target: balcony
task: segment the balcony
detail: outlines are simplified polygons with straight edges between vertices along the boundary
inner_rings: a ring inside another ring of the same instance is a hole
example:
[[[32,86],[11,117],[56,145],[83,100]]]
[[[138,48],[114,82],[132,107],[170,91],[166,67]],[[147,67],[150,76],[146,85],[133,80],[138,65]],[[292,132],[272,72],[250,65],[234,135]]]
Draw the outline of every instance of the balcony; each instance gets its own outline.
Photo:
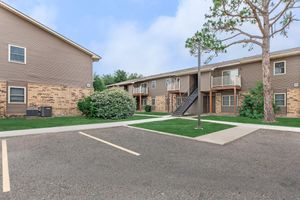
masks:
[[[211,88],[215,90],[221,89],[219,90],[228,89],[237,88],[241,88],[241,77],[240,75],[238,76],[227,76],[211,77]]]
[[[141,96],[139,95],[143,96],[147,96],[148,94],[148,87],[146,86],[141,86],[137,87],[134,87],[133,90],[133,95],[136,96]]]
[[[180,91],[180,78],[175,78],[171,79],[168,79],[167,82],[167,91],[170,92],[176,92]]]

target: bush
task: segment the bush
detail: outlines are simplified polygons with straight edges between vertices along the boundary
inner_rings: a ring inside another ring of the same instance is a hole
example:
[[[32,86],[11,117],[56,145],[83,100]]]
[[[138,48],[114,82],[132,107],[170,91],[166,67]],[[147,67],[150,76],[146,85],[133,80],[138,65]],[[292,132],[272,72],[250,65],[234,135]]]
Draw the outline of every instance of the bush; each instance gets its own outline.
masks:
[[[144,109],[145,109],[146,112],[151,112],[152,111],[152,107],[150,105],[146,105]]]
[[[78,105],[78,109],[82,112],[83,115],[88,116],[90,115],[92,111],[91,108],[92,108],[91,105],[91,98],[90,96],[83,99],[84,100],[79,101],[77,105]]]
[[[264,97],[263,84],[260,82],[258,82],[255,88],[251,89],[249,94],[245,95],[242,96],[244,96],[244,100],[242,105],[239,111],[240,116],[252,118],[256,119],[260,119],[264,117]],[[277,111],[278,110],[275,105],[274,103],[273,105],[275,111]]]
[[[79,110],[86,116],[90,118],[111,119],[124,119],[129,117],[133,115],[135,111],[136,107],[136,103],[133,97],[130,96],[126,91],[119,89],[110,89],[102,92],[96,92],[92,95],[79,102],[78,105]]]

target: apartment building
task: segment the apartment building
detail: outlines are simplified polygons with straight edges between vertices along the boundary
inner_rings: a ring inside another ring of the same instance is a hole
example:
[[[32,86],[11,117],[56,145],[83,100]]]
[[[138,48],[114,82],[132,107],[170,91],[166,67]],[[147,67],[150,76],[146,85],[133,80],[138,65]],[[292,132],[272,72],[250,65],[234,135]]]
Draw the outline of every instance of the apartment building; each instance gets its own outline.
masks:
[[[261,56],[259,55],[229,61],[206,65],[201,70],[201,113],[229,114],[237,114],[243,100],[243,95],[256,85],[257,81],[262,81],[262,77]],[[137,108],[142,109],[144,105],[152,105],[154,111],[160,111],[174,113],[175,115],[192,114],[197,114],[197,110],[198,91],[197,84],[198,80],[197,71],[197,67],[167,73],[159,74],[135,80],[123,82],[115,84],[110,87],[121,87],[137,98]],[[272,88],[274,93],[274,101],[280,109],[278,115],[293,117],[300,117],[300,47],[271,53]]]
[[[77,102],[85,96],[90,95],[93,91],[92,85],[93,81],[93,62],[100,61],[100,56],[74,42],[24,14],[1,1],[0,4],[0,116],[16,116],[25,115],[27,109],[32,107],[36,108],[42,106],[53,106],[53,115],[57,116],[76,115],[80,114],[77,108]]]

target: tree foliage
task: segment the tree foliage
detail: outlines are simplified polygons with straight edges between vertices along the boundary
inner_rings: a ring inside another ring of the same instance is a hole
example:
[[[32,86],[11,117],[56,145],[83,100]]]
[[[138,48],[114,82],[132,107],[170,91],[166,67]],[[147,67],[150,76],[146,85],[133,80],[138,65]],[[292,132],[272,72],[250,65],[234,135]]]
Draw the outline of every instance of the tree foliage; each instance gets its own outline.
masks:
[[[263,86],[262,82],[258,82],[255,87],[250,90],[249,93],[250,94],[243,95],[244,99],[241,107],[239,110],[239,112],[240,116],[258,119],[263,118],[264,114],[264,97],[263,92],[264,94]],[[278,111],[278,109],[273,100],[273,107],[275,111]]]
[[[122,70],[118,70],[111,74],[106,74],[101,76],[97,75],[94,76],[94,84],[96,84],[97,88],[101,83],[100,84],[100,79],[101,79],[106,89],[106,86],[121,82],[125,81],[130,80],[141,78],[143,77],[142,75],[135,73],[127,73],[126,71]],[[95,91],[101,91],[103,90],[99,90],[94,87]],[[102,86],[101,87],[102,89]]]
[[[95,74],[94,77],[93,86],[95,91],[102,91],[106,89],[106,87],[101,77],[100,76]]]

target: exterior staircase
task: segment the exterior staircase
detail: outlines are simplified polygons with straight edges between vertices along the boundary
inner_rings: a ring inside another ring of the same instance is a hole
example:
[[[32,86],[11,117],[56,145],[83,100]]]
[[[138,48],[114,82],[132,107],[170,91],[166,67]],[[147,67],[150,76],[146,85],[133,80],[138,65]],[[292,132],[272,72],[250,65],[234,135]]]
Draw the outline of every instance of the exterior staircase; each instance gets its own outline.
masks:
[[[198,88],[197,88],[190,94],[191,95],[187,97],[186,101],[183,102],[176,110],[172,115],[175,116],[183,116],[186,111],[190,108],[193,103],[197,100],[198,96]]]

